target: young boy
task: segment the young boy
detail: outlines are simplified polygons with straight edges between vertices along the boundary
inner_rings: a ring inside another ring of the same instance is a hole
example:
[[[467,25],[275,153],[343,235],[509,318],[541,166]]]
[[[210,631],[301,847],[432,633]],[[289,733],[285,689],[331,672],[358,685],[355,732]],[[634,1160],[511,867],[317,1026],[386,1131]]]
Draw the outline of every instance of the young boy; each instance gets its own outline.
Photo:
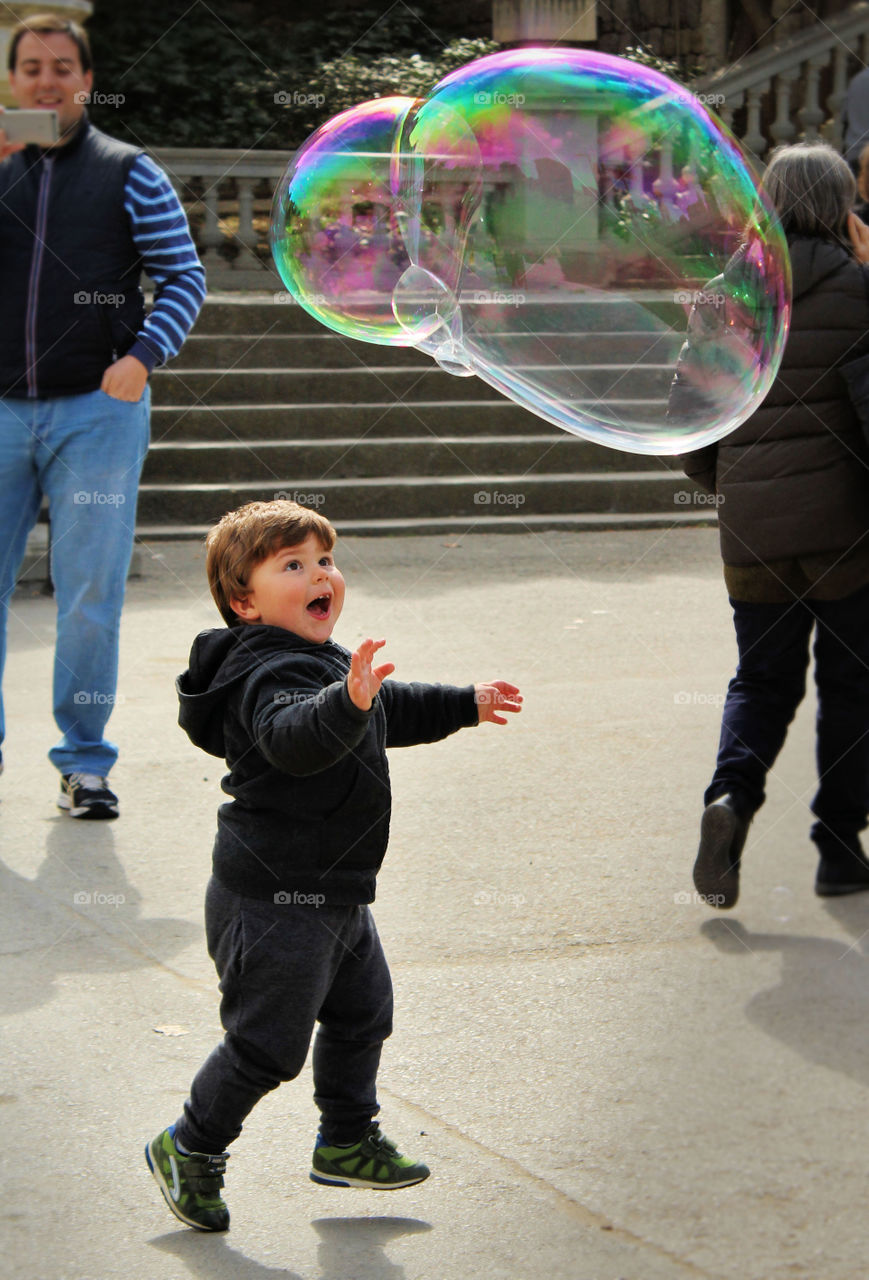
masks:
[[[232,800],[220,807],[205,909],[208,948],[220,976],[221,1019],[226,1035],[195,1076],[182,1117],[146,1146],[146,1159],[170,1209],[182,1222],[204,1231],[226,1231],[230,1215],[220,1195],[230,1142],[239,1136],[245,1117],[264,1094],[300,1073],[316,1025],[312,1064],[316,1102],[322,1117],[309,1177],[323,1184],[387,1189],[414,1185],[429,1176],[429,1168],[403,1155],[379,1130],[376,1078],[382,1045],[392,1028],[392,982],[371,913],[377,873],[387,847],[391,792],[384,748],[436,741],[459,729],[485,721],[505,725],[504,712],[520,712],[522,698],[514,685],[499,680],[466,687],[388,682],[394,664],[373,662],[384,641],[364,640],[352,655],[329,639],[342,609],[346,586],[331,554],[337,534],[324,516],[291,501],[253,502],[223,517],[206,539],[208,578],[214,598],[228,627],[202,632],[193,643],[188,670],[179,678],[180,722],[196,745],[228,762],[230,772],[221,785]]]

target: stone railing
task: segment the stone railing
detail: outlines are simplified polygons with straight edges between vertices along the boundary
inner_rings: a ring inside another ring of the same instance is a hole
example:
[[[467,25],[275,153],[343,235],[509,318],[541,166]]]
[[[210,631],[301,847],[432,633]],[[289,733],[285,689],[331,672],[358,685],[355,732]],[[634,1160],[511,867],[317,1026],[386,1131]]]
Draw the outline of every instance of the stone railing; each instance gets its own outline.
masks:
[[[869,57],[869,3],[860,3],[779,43],[756,50],[736,64],[693,82],[692,89],[713,107],[751,153],[760,161],[772,147],[781,143],[822,138],[841,149],[843,108],[849,77],[867,64]]]
[[[168,173],[187,212],[212,290],[280,287],[271,262],[268,244],[268,229],[272,195],[291,158],[289,152],[198,148],[152,148],[151,155]]]

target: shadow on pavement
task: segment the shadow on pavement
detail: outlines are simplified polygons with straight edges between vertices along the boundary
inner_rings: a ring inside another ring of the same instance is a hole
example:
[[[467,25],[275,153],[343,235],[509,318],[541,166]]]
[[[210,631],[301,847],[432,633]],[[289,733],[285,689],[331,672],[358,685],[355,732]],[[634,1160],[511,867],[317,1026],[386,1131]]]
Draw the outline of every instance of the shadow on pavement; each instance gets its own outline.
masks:
[[[34,879],[23,876],[0,860],[0,952],[5,953],[5,979],[0,994],[0,1012],[10,1014],[37,1007],[52,998],[56,976],[69,972],[117,972],[166,963],[198,937],[199,929],[186,920],[141,917],[141,893],[129,880],[117,855],[111,823],[76,823],[60,815],[48,824],[44,858]]]
[[[751,932],[736,918],[706,920],[699,931],[726,954],[747,956],[761,952],[779,952],[783,961],[778,985],[753,995],[744,1009],[748,1020],[770,1036],[781,1041],[806,1060],[869,1085],[869,953],[869,894],[858,898],[825,904],[829,913],[856,939],[849,945],[844,940],[777,933]]]
[[[431,1224],[420,1219],[384,1216],[357,1218],[347,1217],[314,1219],[312,1225],[320,1236],[318,1250],[319,1280],[396,1280],[407,1280],[403,1266],[391,1263],[383,1249],[400,1236],[432,1230]],[[235,1280],[302,1280],[298,1273],[283,1267],[274,1267],[257,1262],[233,1247],[225,1235],[206,1236],[192,1230],[179,1230],[148,1241],[151,1246],[174,1256],[185,1265],[192,1276],[201,1276],[205,1280],[220,1280],[231,1277]]]

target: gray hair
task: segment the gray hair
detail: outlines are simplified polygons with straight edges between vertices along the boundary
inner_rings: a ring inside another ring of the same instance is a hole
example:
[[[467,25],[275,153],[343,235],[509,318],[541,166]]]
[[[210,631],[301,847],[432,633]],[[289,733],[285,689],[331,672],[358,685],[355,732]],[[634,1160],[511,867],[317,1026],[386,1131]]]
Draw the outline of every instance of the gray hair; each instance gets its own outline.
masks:
[[[781,145],[772,152],[761,185],[777,211],[786,236],[803,235],[835,240],[850,246],[847,235],[847,216],[857,196],[856,182],[852,170],[843,157],[828,144],[819,142],[804,142],[791,145]]]

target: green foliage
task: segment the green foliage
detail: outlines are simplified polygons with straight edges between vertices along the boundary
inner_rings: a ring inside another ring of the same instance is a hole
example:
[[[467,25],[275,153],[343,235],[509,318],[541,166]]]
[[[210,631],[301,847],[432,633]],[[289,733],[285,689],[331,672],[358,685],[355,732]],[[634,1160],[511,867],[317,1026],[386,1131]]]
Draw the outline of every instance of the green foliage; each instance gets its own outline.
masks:
[[[401,3],[384,10],[371,7],[348,10],[337,0],[323,0],[321,19],[288,19],[285,5],[236,0],[209,0],[208,5],[195,4],[168,23],[163,7],[142,5],[140,0],[99,0],[88,27],[95,55],[95,97],[89,113],[96,124],[112,134],[148,146],[294,149],[321,123],[347,107],[372,98],[392,94],[420,95],[449,71],[497,47],[490,40],[449,39],[450,32],[436,31],[421,9]],[[121,105],[100,104],[100,95],[123,96]]]

